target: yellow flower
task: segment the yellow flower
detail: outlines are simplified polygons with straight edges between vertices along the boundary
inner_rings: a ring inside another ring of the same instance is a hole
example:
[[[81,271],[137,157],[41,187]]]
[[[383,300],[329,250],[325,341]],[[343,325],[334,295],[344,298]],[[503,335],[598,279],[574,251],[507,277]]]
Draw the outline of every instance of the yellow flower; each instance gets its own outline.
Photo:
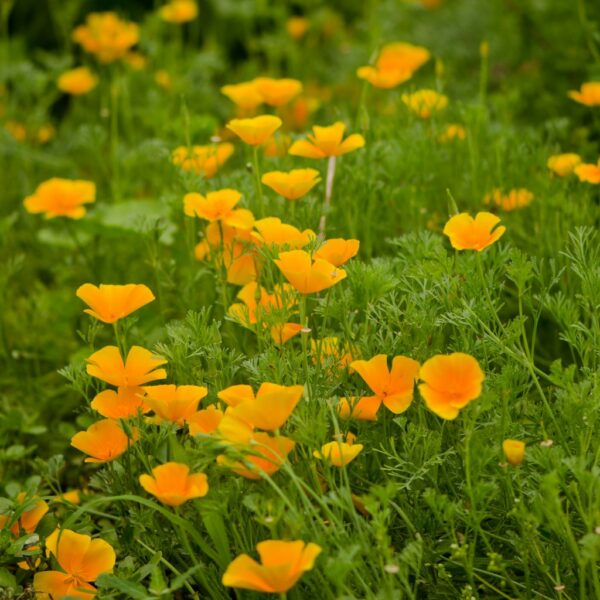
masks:
[[[245,119],[233,119],[225,126],[246,143],[253,146],[257,146],[265,143],[282,124],[281,119],[275,116],[269,115],[264,115]]]
[[[590,107],[600,106],[600,82],[588,82],[583,84],[582,85],[580,91],[569,91],[568,96],[575,101]]]
[[[353,134],[343,140],[345,128],[345,124],[341,122],[337,122],[327,127],[313,126],[313,134],[308,134],[308,140],[298,140],[289,148],[289,154],[299,156],[310,158],[325,158],[333,156],[339,156],[353,151],[364,146],[365,141],[362,135],[358,134]]]
[[[316,235],[312,230],[307,229],[302,232],[293,226],[282,222],[278,217],[269,217],[263,219],[257,220],[254,224],[258,232],[254,234],[256,240],[269,246],[286,247],[293,249],[301,248],[305,246],[315,239]]]
[[[509,463],[514,466],[519,466],[524,460],[526,446],[524,442],[512,439],[507,439],[503,441],[502,446],[503,451],[506,458]]]
[[[474,218],[467,213],[461,213],[450,218],[444,228],[443,233],[449,237],[452,247],[458,250],[472,250],[481,251],[495,242],[505,233],[507,227],[501,226],[495,227],[500,222],[500,218],[488,212],[479,212]]]
[[[258,89],[256,84],[256,80],[246,82],[242,82],[237,84],[232,84],[221,87],[221,92],[225,95],[242,110],[251,111],[255,109],[263,103],[263,98]]]
[[[336,440],[323,445],[320,451],[313,451],[313,457],[330,462],[334,466],[339,468],[348,464],[354,460],[363,449],[363,444],[353,444],[353,437],[349,435],[346,442],[340,440]]]
[[[333,286],[338,283],[346,277],[346,271],[338,268],[323,259],[318,259],[313,262],[310,254],[302,250],[294,250],[287,252],[281,252],[278,259],[274,261],[288,281],[296,290],[302,294],[307,294],[316,293]]]
[[[434,90],[428,89],[423,89],[409,94],[403,94],[401,98],[403,103],[414,113],[421,119],[428,119],[435,113],[441,111],[447,107],[448,103],[448,97]]]
[[[111,419],[104,419],[93,424],[85,431],[79,432],[72,437],[71,441],[71,445],[84,453],[89,455],[84,462],[97,463],[101,463],[111,461],[117,458],[125,452],[134,440],[130,440],[120,426],[118,422]]]
[[[525,188],[511,189],[507,193],[503,193],[500,189],[496,188],[489,193],[484,198],[484,203],[487,205],[494,205],[507,212],[526,207],[533,201],[534,197],[533,193]]]
[[[564,177],[573,173],[576,167],[581,164],[582,160],[578,154],[572,153],[564,153],[562,154],[553,155],[548,158],[547,164],[548,168],[559,176]]]
[[[229,189],[224,189],[207,193],[206,196],[193,192],[185,195],[184,200],[184,211],[186,215],[191,217],[196,216],[211,222],[221,221],[225,225],[242,229],[251,229],[254,223],[254,218],[251,212],[246,209],[234,209],[241,198],[241,194],[237,190]]]
[[[292,38],[297,40],[303,37],[306,33],[310,25],[310,21],[306,18],[301,16],[294,16],[289,18],[286,22],[286,31]]]
[[[169,462],[152,469],[152,475],[142,474],[139,478],[140,485],[150,494],[156,497],[161,503],[171,506],[179,506],[191,499],[203,497],[208,493],[208,485],[207,476],[203,473],[190,474],[188,465],[175,462]]]
[[[575,168],[575,173],[580,181],[586,182],[594,184],[600,184],[600,158],[597,164],[581,164]]]
[[[315,253],[313,258],[318,259],[323,259],[337,267],[342,265],[355,256],[358,252],[360,244],[359,240],[351,239],[347,240],[340,238],[327,240]]]
[[[76,295],[86,303],[90,308],[83,310],[88,314],[105,323],[114,323],[154,300],[154,295],[148,287],[142,284],[113,285],[103,284],[98,286],[88,283],[78,287]]]
[[[161,19],[166,22],[176,24],[182,24],[194,20],[198,14],[198,8],[197,3],[193,0],[170,0],[168,3],[159,9],[159,14]]]
[[[71,180],[59,178],[52,178],[40,184],[34,194],[25,198],[24,203],[26,210],[31,213],[44,213],[47,219],[63,216],[73,219],[80,219],[85,215],[86,210],[83,204],[95,202],[96,187],[93,182],[82,180]]]
[[[173,87],[173,81],[171,76],[167,70],[163,69],[159,69],[154,74],[154,79],[158,86],[166,91],[170,91]]]
[[[289,200],[296,200],[308,193],[309,191],[321,181],[320,175],[318,171],[314,169],[295,169],[288,172],[275,171],[266,173],[262,176],[262,183],[269,187],[282,196]]]
[[[167,385],[156,385],[143,387],[144,392],[147,394],[144,398],[144,403],[153,410],[159,423],[166,421],[178,424],[182,427],[185,421],[197,412],[200,400],[206,396],[208,392],[207,388],[202,386],[188,385],[180,385],[180,386],[165,384]]]
[[[294,79],[277,79],[263,77],[255,79],[255,85],[264,102],[269,106],[278,107],[285,105],[293,98],[301,93],[302,89],[302,83]]]
[[[86,67],[80,67],[65,72],[60,75],[57,81],[57,86],[62,91],[74,95],[84,95],[93,89],[98,84],[98,78]]]
[[[195,145],[190,148],[183,146],[177,148],[173,151],[172,158],[173,164],[179,166],[186,172],[190,171],[198,175],[202,175],[207,178],[213,177],[234,152],[234,146],[230,142],[221,143],[201,146],[202,145]]]
[[[461,141],[466,138],[466,130],[463,125],[457,124],[448,124],[438,138],[441,143],[446,143],[457,140]]]

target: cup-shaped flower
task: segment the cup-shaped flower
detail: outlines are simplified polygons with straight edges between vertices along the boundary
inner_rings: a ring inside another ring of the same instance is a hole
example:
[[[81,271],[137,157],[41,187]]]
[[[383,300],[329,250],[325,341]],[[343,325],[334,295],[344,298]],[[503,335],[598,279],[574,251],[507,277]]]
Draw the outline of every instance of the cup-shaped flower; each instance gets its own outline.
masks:
[[[234,212],[234,208],[242,197],[241,193],[233,189],[224,189],[216,191],[210,192],[205,196],[195,192],[186,194],[184,198],[184,211],[187,216],[197,216],[210,222],[227,220]]]
[[[484,203],[487,205],[492,205],[500,208],[507,213],[527,206],[534,200],[534,194],[526,188],[516,188],[504,193],[501,189],[497,188],[484,196]]]
[[[151,474],[140,474],[139,481],[144,490],[158,499],[161,503],[171,506],[179,506],[191,499],[203,497],[208,493],[208,481],[205,473],[190,473],[187,465],[175,462],[168,462],[153,469]]]
[[[137,387],[153,381],[165,379],[167,375],[166,370],[158,367],[167,363],[165,359],[153,354],[148,350],[138,346],[132,346],[124,363],[118,347],[114,346],[107,346],[91,355],[87,360],[87,373],[90,375],[117,387]]]
[[[49,571],[39,572],[34,575],[33,587],[37,595],[45,595],[57,599],[66,597],[73,598],[92,598],[97,590],[92,584],[102,573],[111,573],[115,564],[116,556],[113,547],[105,541],[100,539],[92,539],[89,535],[80,534],[68,529],[56,529],[46,540],[46,548],[55,558],[63,571]]]
[[[378,411],[382,401],[380,397],[376,396],[365,396],[367,397],[344,398],[340,398],[338,406],[338,413],[340,418],[345,420],[352,419],[367,421],[376,421]]]
[[[291,250],[293,251],[279,253],[279,258],[274,261],[275,263],[291,285],[302,294],[307,294],[316,293],[333,286],[338,283],[346,277],[346,271],[338,268],[327,261],[320,259],[313,261],[310,254],[302,250]]]
[[[194,413],[186,419],[186,423],[192,436],[201,435],[199,434],[209,435],[215,433],[218,429],[224,416],[223,412],[219,408],[214,405],[210,405],[205,409],[200,410]]]
[[[524,460],[526,444],[519,440],[511,439],[507,439],[502,442],[503,452],[507,461],[513,466],[519,466]]]
[[[580,89],[578,92],[577,90],[568,92],[568,96],[575,101],[586,106],[591,107],[600,106],[600,81],[596,82],[587,82],[582,84]]]
[[[90,404],[91,408],[95,410],[101,415],[106,418],[113,419],[127,419],[137,416],[139,412],[146,413],[151,409],[143,401],[144,392],[141,387],[119,387],[116,391],[108,389],[97,394]]]
[[[360,246],[359,240],[353,239],[346,240],[341,238],[334,238],[326,241],[314,254],[314,259],[323,259],[337,267],[341,266],[357,254]]]
[[[265,77],[261,77],[254,80],[256,87],[264,102],[269,106],[278,107],[283,106],[291,101],[295,97],[302,92],[302,83],[294,79],[276,79]]]
[[[347,441],[335,440],[322,446],[320,451],[313,451],[313,457],[329,462],[333,466],[340,468],[345,466],[354,460],[363,449],[363,445],[351,443],[353,440]]]
[[[61,74],[57,80],[57,87],[64,92],[76,96],[82,95],[86,94],[96,87],[98,83],[98,78],[86,67],[79,67],[67,71]]]
[[[226,127],[238,136],[245,143],[253,146],[257,146],[264,143],[281,127],[282,123],[281,119],[275,116],[269,115],[262,115],[256,117],[244,119],[234,119],[229,122]]]
[[[246,554],[239,555],[227,568],[221,581],[225,586],[267,593],[285,593],[294,586],[304,573],[313,569],[315,561],[322,550],[317,544],[304,542],[300,540],[294,541],[267,540],[257,544],[257,549],[260,559],[259,563]]]
[[[582,162],[581,157],[575,153],[563,153],[550,156],[547,162],[547,167],[558,176],[563,177],[572,174],[575,170]]]
[[[11,522],[10,530],[14,537],[18,537],[23,532],[31,534],[36,530],[37,526],[49,509],[48,504],[43,500],[37,496],[30,496],[25,492],[19,492],[15,499],[15,504],[17,509],[18,517],[14,521],[14,514],[0,515],[0,530],[4,529]]]
[[[600,184],[600,158],[597,164],[582,164],[576,167],[574,171],[580,181],[581,181],[593,184]]]
[[[181,167],[184,171],[193,173],[209,178],[213,177],[231,156],[234,151],[234,145],[228,142],[208,145],[195,145],[190,148],[186,146],[181,146],[175,149],[172,154],[172,163]]]
[[[321,181],[320,175],[318,171],[314,169],[295,169],[288,172],[274,171],[265,173],[262,177],[262,183],[272,189],[277,193],[289,200],[297,200],[306,194]]]
[[[121,427],[118,422],[110,419],[104,419],[93,424],[85,431],[79,432],[72,437],[71,441],[71,445],[81,451],[88,455],[84,462],[97,463],[101,463],[111,461],[123,454],[134,441],[128,437]]]
[[[29,213],[44,213],[47,219],[63,216],[73,219],[80,219],[85,215],[86,211],[84,204],[95,202],[96,192],[96,187],[93,182],[82,180],[73,180],[58,178],[51,178],[38,186],[35,192],[24,199],[24,206]]]
[[[356,72],[357,76],[361,79],[368,81],[371,85],[380,89],[392,89],[411,78],[414,72],[408,70],[396,69],[385,70],[377,67],[368,65],[359,67]]]
[[[408,94],[403,94],[401,98],[403,103],[417,116],[422,119],[428,119],[435,113],[439,112],[446,108],[448,104],[448,97],[434,90],[428,89],[424,89]]]
[[[450,218],[444,228],[443,233],[449,237],[452,247],[458,250],[472,250],[481,251],[494,243],[503,235],[506,230],[506,226],[497,226],[501,219],[494,214],[487,212],[478,212],[475,218],[467,213],[461,213]]]
[[[337,122],[330,126],[313,126],[313,134],[309,134],[307,140],[299,140],[293,143],[289,150],[289,154],[302,157],[319,159],[342,155],[351,152],[364,146],[365,141],[362,135],[358,134],[353,134],[344,139],[345,125],[343,122]]]
[[[156,299],[148,287],[142,284],[133,284],[119,285],[101,284],[97,286],[87,282],[78,288],[76,295],[91,308],[83,310],[88,314],[105,323],[114,323]]]
[[[426,405],[432,412],[446,420],[453,420],[458,416],[459,410],[480,396],[485,376],[476,359],[468,354],[458,352],[447,355],[437,355],[427,360],[422,366],[419,373],[419,378],[422,382],[419,386],[419,391],[424,400]]]
[[[206,396],[208,392],[207,388],[202,386],[186,385],[177,386],[172,385],[164,385],[146,386],[143,388],[147,395],[144,397],[144,401],[155,413],[158,422],[168,421],[182,426],[187,419],[197,412],[199,402]]]
[[[260,93],[256,84],[256,80],[228,85],[221,87],[221,92],[226,96],[240,108],[245,111],[251,111],[255,109],[263,103],[263,97]]]
[[[388,360],[386,355],[380,354],[367,361],[363,360],[353,361],[350,365],[363,379],[376,396],[380,399],[389,410],[395,414],[401,413],[407,410],[413,400],[415,382],[418,376],[420,366],[417,361],[403,356],[397,356],[393,358],[391,371],[388,367]]]
[[[250,385],[241,384],[230,386],[222,390],[217,393],[217,397],[230,407],[234,407],[243,402],[252,401],[255,399],[254,391]]]
[[[198,7],[195,0],[171,0],[159,9],[159,16],[163,21],[174,24],[180,24],[192,21],[198,16]]]
[[[289,224],[282,223],[280,219],[276,217],[269,217],[255,221],[254,225],[258,232],[254,237],[257,241],[270,246],[284,246],[293,249],[301,248],[309,244],[316,236],[312,230],[308,229],[301,231]]]

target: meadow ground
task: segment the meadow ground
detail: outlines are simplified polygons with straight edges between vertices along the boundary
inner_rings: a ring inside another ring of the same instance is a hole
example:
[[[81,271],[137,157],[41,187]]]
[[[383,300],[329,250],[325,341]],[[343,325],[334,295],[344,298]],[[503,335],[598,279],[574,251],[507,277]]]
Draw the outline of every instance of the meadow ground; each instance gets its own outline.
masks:
[[[0,598],[125,598],[454,599],[600,599],[600,236],[600,5],[590,0],[262,0],[191,0],[108,2],[0,0],[2,26],[0,88]]]

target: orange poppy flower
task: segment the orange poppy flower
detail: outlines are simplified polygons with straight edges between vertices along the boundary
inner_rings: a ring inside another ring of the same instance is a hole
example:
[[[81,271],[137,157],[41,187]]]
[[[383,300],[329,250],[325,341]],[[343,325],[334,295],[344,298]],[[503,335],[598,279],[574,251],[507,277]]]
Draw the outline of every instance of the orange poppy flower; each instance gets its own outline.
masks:
[[[140,475],[139,481],[144,490],[157,498],[161,503],[171,506],[179,506],[189,500],[196,498],[204,497],[208,492],[208,481],[205,473],[190,473],[187,465],[175,462],[169,462],[152,469],[152,475],[144,474]]]
[[[319,159],[342,155],[351,152],[364,146],[365,141],[362,135],[358,134],[353,134],[344,139],[345,124],[337,121],[334,125],[322,127],[320,126],[314,126],[312,135],[308,134],[308,140],[299,140],[293,143],[289,150],[289,154],[302,157]]]
[[[196,192],[189,193],[184,196],[184,211],[186,215],[191,217],[197,216],[210,222],[218,221],[222,221],[232,226],[239,226],[238,219],[241,215],[243,223],[247,213],[241,213],[238,215],[234,208],[242,197],[241,193],[233,189],[223,189],[217,191],[209,192],[204,196]],[[233,222],[227,222],[231,219]]]
[[[359,240],[352,239],[348,240],[339,238],[327,240],[314,254],[314,259],[323,259],[337,267],[342,265],[355,256],[358,252],[360,244]]]
[[[84,462],[97,463],[101,463],[111,461],[117,458],[125,452],[134,440],[130,440],[117,422],[110,419],[104,419],[93,424],[85,431],[78,432],[71,439],[71,445],[89,456]]]
[[[286,31],[293,39],[297,40],[303,37],[307,31],[310,25],[310,21],[305,17],[298,16],[294,16],[287,19],[286,24]]]
[[[479,397],[482,390],[482,384],[485,377],[476,359],[469,355],[459,352],[446,355],[436,355],[425,362],[420,369],[419,378],[423,383],[419,384],[419,391],[429,409],[437,415],[447,420],[455,419],[459,415],[459,410],[467,405],[471,401]]]
[[[452,247],[458,250],[472,250],[481,251],[497,241],[506,231],[506,227],[502,226],[495,227],[500,222],[500,218],[488,212],[479,212],[474,218],[467,213],[461,213],[450,218],[444,228],[443,233],[449,237]]]
[[[282,123],[281,119],[275,116],[269,115],[264,115],[245,119],[233,119],[225,126],[234,133],[247,144],[254,146],[260,145],[264,143],[281,127]]]
[[[461,141],[466,139],[467,133],[465,127],[459,124],[448,124],[438,138],[441,143],[446,143],[457,140]]]
[[[91,585],[102,573],[112,573],[116,558],[113,547],[105,541],[100,539],[92,539],[89,535],[80,534],[68,529],[56,529],[46,540],[46,548],[55,558],[63,571],[49,571],[39,572],[34,575],[33,585],[36,595],[46,594],[56,599],[67,597],[72,598],[93,598],[97,589]]]
[[[508,462],[513,466],[519,466],[524,460],[526,446],[524,442],[512,439],[507,439],[502,442],[503,452]]]
[[[276,324],[271,327],[271,337],[275,344],[282,345],[298,334],[304,329],[303,326],[298,323],[288,322],[286,323]]]
[[[26,197],[24,201],[24,206],[29,213],[44,213],[47,219],[63,216],[73,219],[80,219],[87,213],[84,204],[95,202],[96,187],[93,182],[82,180],[73,180],[58,178],[52,178],[39,185],[33,195]]]
[[[256,84],[256,80],[245,82],[225,86],[221,88],[221,92],[233,102],[241,109],[247,111],[251,111],[255,109],[263,103],[263,97],[260,93]]]
[[[175,149],[172,154],[172,163],[180,167],[187,172],[191,172],[208,178],[212,178],[232,155],[234,151],[234,145],[228,142],[208,145],[195,145],[190,148],[185,146],[181,146]]]
[[[159,16],[163,21],[174,24],[180,24],[192,21],[198,16],[198,8],[197,3],[193,0],[171,0],[159,9]]]
[[[262,176],[262,183],[272,189],[277,193],[289,200],[296,200],[308,193],[314,187],[321,181],[320,175],[318,171],[314,169],[295,169],[288,172],[274,171],[266,173]]]
[[[573,173],[576,167],[580,165],[582,161],[581,157],[577,154],[573,153],[565,153],[561,154],[553,155],[548,158],[547,167],[556,174],[561,177],[564,177]]]
[[[353,360],[350,348],[347,343],[341,343],[338,337],[333,336],[329,336],[316,340],[311,338],[311,353],[315,364],[320,360],[321,364],[325,364],[333,362],[333,366],[342,369],[349,366]]]
[[[237,320],[241,324],[246,327],[251,327],[259,322],[266,326],[265,318],[274,311],[292,308],[297,302],[297,297],[292,287],[286,284],[282,286],[275,286],[273,294],[269,293],[255,282],[250,282],[243,287],[237,295],[237,298],[243,303],[235,303],[230,306],[228,314]]]
[[[354,444],[353,436],[349,436],[346,442],[339,440],[335,440],[323,445],[320,451],[313,451],[313,457],[329,462],[333,466],[340,468],[345,466],[354,460],[363,449],[363,444]]]
[[[116,391],[108,389],[98,393],[92,401],[90,406],[105,418],[114,419],[125,419],[137,416],[139,412],[146,413],[150,410],[143,400],[144,390],[140,387],[119,387]]]
[[[367,361],[363,360],[353,361],[350,365],[362,378],[374,393],[392,413],[398,414],[407,410],[413,400],[414,394],[414,385],[418,375],[420,366],[417,361],[403,356],[393,357],[391,370],[388,369],[387,355],[380,354]]]
[[[367,81],[373,86],[382,89],[392,89],[404,82],[408,80],[413,76],[413,72],[406,70],[396,69],[384,70],[375,66],[362,66],[357,69],[356,73],[359,78]]]
[[[254,223],[255,228],[258,230],[258,234],[254,234],[255,239],[270,246],[284,246],[293,249],[302,248],[311,242],[317,236],[312,230],[307,229],[302,232],[295,227],[286,223],[282,223],[280,218],[274,217],[268,217],[259,220]]]
[[[194,436],[201,434],[209,435],[216,432],[224,416],[222,411],[214,405],[210,405],[205,409],[198,411],[187,418],[185,423],[188,425],[190,434]]]
[[[576,167],[574,171],[580,181],[595,184],[600,184],[600,158],[597,164],[582,164]]]
[[[296,290],[302,294],[307,294],[316,293],[333,286],[338,283],[346,277],[346,271],[338,268],[323,259],[318,259],[313,262],[310,254],[302,250],[295,250],[287,252],[281,252],[278,259],[273,260],[289,282]]]
[[[61,74],[57,80],[57,87],[62,91],[69,94],[77,96],[86,94],[98,85],[98,78],[86,67],[79,67],[67,71]]]
[[[508,191],[507,193],[503,193],[500,189],[496,188],[489,193],[484,198],[484,203],[487,205],[494,205],[507,212],[509,212],[527,206],[533,201],[534,197],[533,193],[524,188],[513,189]]]
[[[352,419],[367,421],[377,421],[377,413],[381,404],[381,398],[374,396],[367,397],[362,397],[340,398],[338,406],[338,413],[340,418],[345,420]]]
[[[132,387],[141,386],[149,382],[167,378],[166,370],[158,367],[168,362],[164,359],[139,346],[132,346],[124,363],[119,350],[116,346],[106,346],[92,355],[87,360],[87,373],[90,375],[117,387]]]
[[[591,107],[600,106],[600,82],[587,82],[581,85],[580,91],[571,91],[567,93],[569,97],[579,103]]]
[[[296,96],[300,94],[302,90],[302,83],[294,79],[277,79],[261,77],[254,80],[256,87],[264,102],[270,106],[277,107],[285,105]]]
[[[250,401],[254,401],[255,397],[253,389],[250,385],[243,384],[239,385],[234,385],[218,392],[217,397],[230,407],[234,407],[243,402]]]
[[[20,513],[16,521],[11,525],[10,530],[13,536],[17,537],[21,535],[21,531],[30,534],[35,532],[37,526],[49,509],[48,504],[43,500],[37,496],[30,496],[25,492],[19,492],[15,499],[15,504],[23,508],[27,507],[27,510],[19,510]],[[0,515],[0,530],[5,528],[12,519],[9,515]]]
[[[222,578],[222,582],[224,586],[251,590],[259,592],[283,594],[293,587],[305,572],[313,569],[315,560],[322,551],[321,547],[313,543],[306,543],[300,540],[296,541],[289,541],[267,540],[257,544],[257,550],[260,557],[260,564],[246,554],[239,555],[227,568]]]
[[[448,97],[434,90],[428,89],[424,89],[408,94],[403,94],[401,97],[402,101],[409,109],[412,112],[422,119],[428,119],[435,113],[444,110],[448,104]]]
[[[148,287],[142,284],[113,285],[105,284],[95,285],[87,283],[78,288],[76,295],[87,304],[90,308],[83,311],[88,314],[105,323],[114,323],[156,299]]]
[[[197,412],[199,403],[208,393],[207,388],[202,386],[186,385],[177,386],[172,385],[165,385],[145,386],[143,388],[147,395],[144,398],[144,403],[153,410],[159,423],[164,421],[168,421],[182,426],[187,419]]]

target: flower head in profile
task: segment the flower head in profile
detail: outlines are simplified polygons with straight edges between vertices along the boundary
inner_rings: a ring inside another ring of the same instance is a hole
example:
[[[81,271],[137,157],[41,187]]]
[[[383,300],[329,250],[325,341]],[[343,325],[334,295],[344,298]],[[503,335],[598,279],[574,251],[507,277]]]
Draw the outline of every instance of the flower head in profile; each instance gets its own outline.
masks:
[[[78,67],[62,73],[57,80],[57,87],[64,92],[76,96],[82,95],[86,94],[98,85],[98,78],[86,67]]]
[[[253,224],[258,232],[254,234],[254,239],[258,242],[273,247],[285,247],[291,249],[295,249],[302,248],[310,243],[317,235],[310,229],[302,231],[289,224],[282,223],[280,219],[276,217],[268,217],[257,221]]]
[[[180,146],[173,151],[172,158],[172,163],[186,172],[192,172],[197,175],[201,175],[208,179],[213,177],[221,168],[234,152],[234,145],[228,142],[207,145],[195,145],[190,148],[186,146]]]
[[[88,455],[84,462],[97,463],[102,463],[114,460],[123,454],[134,441],[128,437],[121,427],[118,422],[111,419],[104,419],[93,424],[85,431],[79,432],[72,437],[71,441],[71,445],[81,451]]]
[[[203,497],[208,493],[208,483],[207,476],[203,473],[190,474],[188,465],[175,462],[169,462],[152,469],[152,474],[143,474],[139,476],[139,481],[144,490],[158,499],[161,503],[171,506],[179,506],[191,499]]]
[[[310,254],[302,250],[293,250],[288,252],[281,252],[278,259],[274,261],[275,263],[291,285],[302,294],[307,294],[316,293],[326,289],[338,283],[346,277],[346,271],[338,268],[327,261],[322,259],[313,260]]]
[[[582,161],[581,157],[575,153],[564,153],[562,154],[553,155],[548,158],[547,167],[553,172],[560,177],[564,177],[573,173],[576,167],[580,165]]]
[[[349,366],[353,359],[351,350],[348,343],[344,343],[337,337],[333,336],[330,336],[319,339],[311,339],[311,352],[313,361],[316,365],[319,361],[323,366],[329,366],[332,370],[339,369],[344,369]]]
[[[7,515],[0,515],[0,531],[10,525],[10,531],[14,537],[18,537],[23,532],[30,534],[35,532],[37,526],[49,509],[48,504],[43,500],[37,496],[32,496],[24,492],[19,492],[14,500],[16,511]]]
[[[352,258],[357,255],[360,245],[359,240],[353,239],[346,240],[341,238],[326,240],[314,254],[314,259],[323,259],[337,267],[342,265]]]
[[[146,394],[144,401],[155,413],[157,422],[161,422],[165,421],[175,423],[180,426],[197,411],[199,402],[206,396],[208,392],[207,388],[202,386],[186,385],[177,386],[172,385],[163,385],[145,386],[143,389]]]
[[[150,382],[166,378],[166,371],[162,368],[158,368],[168,362],[164,359],[139,346],[132,346],[124,362],[118,347],[114,346],[107,346],[92,354],[87,360],[87,373],[90,375],[117,387],[130,387],[141,386]]]
[[[418,376],[420,366],[417,361],[403,356],[397,356],[392,359],[392,366],[389,370],[387,355],[380,354],[367,361],[363,360],[353,361],[350,365],[362,378],[379,400],[394,414],[398,414],[407,410],[413,400],[415,382]]]
[[[257,543],[257,550],[260,557],[260,563],[256,561],[246,554],[239,555],[227,568],[221,580],[224,586],[244,589],[266,593],[276,593],[283,594],[293,587],[306,571],[313,569],[315,561],[322,550],[317,544],[299,541],[289,541],[270,540]]]
[[[265,77],[260,77],[254,80],[258,93],[262,96],[263,102],[270,106],[279,107],[289,103],[295,97],[299,95],[302,91],[302,83],[294,79],[276,79]]]
[[[313,134],[309,134],[307,140],[299,140],[293,143],[289,150],[289,154],[302,157],[319,159],[342,155],[351,152],[364,146],[365,141],[362,135],[358,134],[353,134],[344,139],[345,125],[343,122],[337,122],[332,125],[323,127],[319,126],[313,126]]]
[[[409,94],[403,94],[401,98],[403,103],[417,116],[422,119],[429,119],[432,115],[445,109],[448,104],[448,97],[434,90],[428,89],[422,89]]]
[[[526,188],[520,188],[512,189],[507,192],[504,192],[497,188],[488,193],[484,198],[484,204],[495,206],[506,212],[510,212],[527,206],[534,200],[534,194]]]
[[[381,404],[381,399],[376,396],[366,396],[364,397],[344,397],[340,398],[337,409],[340,418],[344,420],[352,419],[366,421],[377,421],[377,413]]]
[[[463,407],[480,396],[482,389],[482,384],[485,377],[476,359],[470,355],[458,352],[447,355],[436,355],[425,362],[420,369],[419,378],[422,382],[419,386],[419,391],[424,400],[426,405],[432,412],[446,420],[451,420],[456,418]]]
[[[174,24],[180,24],[192,21],[198,16],[198,7],[195,0],[168,0],[170,1],[159,9],[159,16],[163,21]]]
[[[591,107],[600,106],[600,81],[596,82],[587,82],[582,84],[580,90],[570,91],[568,92],[568,96],[575,101],[586,106]]]
[[[40,184],[34,193],[24,199],[24,206],[29,213],[44,213],[47,219],[63,216],[73,219],[80,219],[85,215],[86,211],[84,204],[96,202],[96,187],[93,182],[82,180],[73,180],[58,178],[52,178]]]
[[[277,193],[289,200],[297,200],[306,194],[321,181],[320,175],[318,171],[314,169],[295,169],[288,172],[275,171],[266,173],[262,176],[262,183],[272,189]]]
[[[344,441],[341,439],[337,439],[322,446],[320,451],[313,451],[313,457],[329,462],[334,467],[340,468],[345,466],[354,460],[363,449],[363,444],[354,444],[354,435],[349,433]]]
[[[249,112],[254,110],[264,102],[255,80],[234,84],[226,85],[221,88],[221,92],[231,100],[240,110]]]
[[[213,434],[217,431],[224,416],[223,411],[214,405],[210,405],[206,408],[198,411],[187,417],[185,421],[188,426],[190,435],[194,436],[202,434],[207,435]]]
[[[576,167],[574,171],[580,181],[589,183],[594,184],[600,184],[600,158],[597,164],[582,164]]]
[[[97,286],[87,283],[78,288],[76,295],[90,307],[83,311],[88,314],[105,323],[114,323],[154,300],[154,295],[148,287],[142,284],[133,284],[119,285],[101,284]]]
[[[144,392],[141,387],[119,387],[116,391],[109,389],[103,391],[97,394],[90,404],[91,408],[98,412],[102,416],[109,419],[127,419],[137,416],[139,412],[146,413],[151,409],[143,401]]]
[[[241,193],[236,190],[228,188],[208,193],[204,196],[198,193],[194,192],[186,194],[184,198],[184,211],[187,216],[196,216],[210,222],[220,221],[227,225],[234,227],[248,229],[252,227],[254,220],[251,212],[246,209],[234,209],[242,197]]]
[[[101,574],[112,572],[116,559],[115,551],[106,541],[99,539],[93,539],[88,535],[80,534],[68,529],[56,529],[46,540],[46,548],[56,559],[62,571],[47,571],[39,572],[34,575],[33,587],[37,595],[45,595],[57,599],[66,597],[73,598],[92,598],[96,592],[96,588],[92,584]]]
[[[511,439],[507,439],[502,442],[503,452],[507,461],[513,466],[517,466],[521,465],[524,459],[525,455],[526,444],[519,440]]]
[[[467,213],[461,213],[450,218],[444,228],[443,233],[449,237],[452,247],[458,250],[472,250],[481,251],[494,243],[503,235],[506,230],[506,226],[497,226],[500,221],[500,218],[488,212],[478,212],[475,218]]]
[[[262,115],[257,117],[242,119],[233,119],[227,124],[227,128],[238,136],[245,143],[253,146],[257,146],[264,143],[281,127],[282,123],[281,119],[272,115]]]

